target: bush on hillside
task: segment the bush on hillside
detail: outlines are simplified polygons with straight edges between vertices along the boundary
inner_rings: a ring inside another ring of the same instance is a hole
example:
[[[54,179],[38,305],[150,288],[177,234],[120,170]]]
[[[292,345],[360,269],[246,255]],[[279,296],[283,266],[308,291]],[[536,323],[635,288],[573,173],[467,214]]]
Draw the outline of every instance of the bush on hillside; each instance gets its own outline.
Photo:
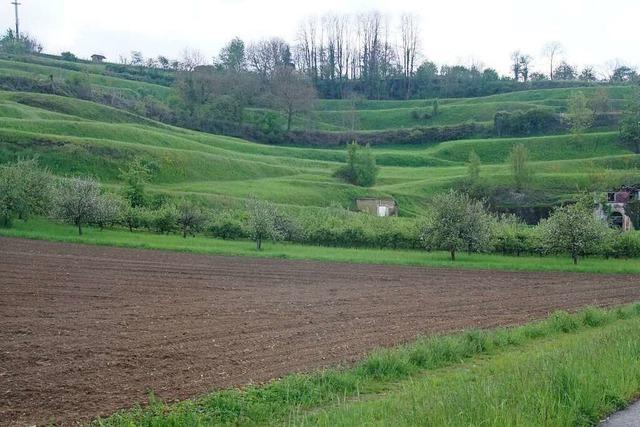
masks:
[[[495,135],[500,137],[509,136],[529,136],[554,134],[562,132],[566,130],[567,126],[559,115],[548,109],[543,109],[538,108],[525,111],[518,110],[510,112],[504,111],[497,112],[494,117],[494,129]]]
[[[347,146],[347,164],[341,167],[336,171],[335,176],[343,180],[348,183],[359,186],[370,187],[375,184],[378,171],[373,153],[369,146],[364,147],[360,147],[357,143],[353,142]]]

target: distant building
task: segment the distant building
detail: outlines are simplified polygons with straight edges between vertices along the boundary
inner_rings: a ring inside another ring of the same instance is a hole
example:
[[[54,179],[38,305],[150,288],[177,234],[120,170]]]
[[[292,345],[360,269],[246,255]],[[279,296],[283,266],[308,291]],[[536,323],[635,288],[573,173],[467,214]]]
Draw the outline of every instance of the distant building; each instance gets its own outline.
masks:
[[[99,54],[92,54],[91,57],[92,61],[96,63],[101,63],[107,58],[103,55]]]
[[[356,201],[356,207],[358,211],[367,213],[381,217],[392,216],[398,216],[398,206],[395,200],[391,199],[367,198],[358,198]]]
[[[636,229],[640,229],[640,224],[633,224],[632,220],[625,210],[628,203],[635,200],[640,200],[640,185],[628,186],[624,185],[614,191],[607,192],[607,200],[604,205],[599,205],[596,210],[597,214],[604,219],[609,219],[612,225],[625,231]]]

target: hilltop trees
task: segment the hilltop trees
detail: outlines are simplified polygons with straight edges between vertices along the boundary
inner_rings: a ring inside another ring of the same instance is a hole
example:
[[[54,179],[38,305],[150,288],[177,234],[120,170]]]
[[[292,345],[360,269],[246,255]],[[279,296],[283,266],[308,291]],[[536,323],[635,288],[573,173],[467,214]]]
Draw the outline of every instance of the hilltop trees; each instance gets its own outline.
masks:
[[[562,54],[563,48],[560,42],[556,41],[551,41],[545,45],[543,49],[543,53],[549,60],[549,79],[554,81],[554,73],[553,75],[554,67],[554,60],[556,56]]]
[[[39,41],[27,34],[21,33],[18,37],[12,29],[8,29],[4,35],[0,36],[0,52],[12,54],[31,54],[40,53],[43,48]]]
[[[484,206],[483,202],[474,200],[464,193],[460,194],[453,191],[437,195],[433,199],[430,206],[431,210],[421,231],[421,240],[425,248],[448,251],[453,262],[456,258],[456,253],[461,250],[466,250],[470,252],[476,252],[486,250],[489,244],[491,235],[491,225],[492,221]]]

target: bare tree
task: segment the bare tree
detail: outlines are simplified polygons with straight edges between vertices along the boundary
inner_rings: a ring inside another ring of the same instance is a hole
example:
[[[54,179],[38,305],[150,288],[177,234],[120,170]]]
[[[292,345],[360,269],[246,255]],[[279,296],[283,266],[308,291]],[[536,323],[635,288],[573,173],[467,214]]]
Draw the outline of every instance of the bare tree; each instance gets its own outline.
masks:
[[[276,69],[283,66],[289,66],[293,63],[289,44],[279,38],[272,38],[258,41],[250,44],[247,53],[247,58],[250,66],[264,81],[268,80]]]
[[[517,51],[512,52],[511,57],[512,64],[511,67],[512,73],[513,71],[514,80],[518,81],[520,77],[521,69],[521,65],[520,60],[521,54],[520,50],[515,50]]]
[[[195,49],[185,48],[182,53],[182,58],[181,65],[184,71],[193,71],[197,67],[205,64],[206,62],[203,55],[199,50]]]
[[[418,53],[420,32],[419,24],[417,16],[412,14],[402,14],[400,28],[401,36],[401,50],[402,66],[405,83],[406,98],[409,99],[411,92],[411,88],[410,86],[415,69],[416,58]]]
[[[316,92],[311,84],[291,66],[280,66],[274,71],[271,81],[271,89],[277,104],[287,117],[287,131],[291,131],[291,126],[293,115],[297,113],[305,113],[311,111],[316,97]]]
[[[561,43],[557,41],[551,41],[546,44],[543,49],[543,55],[549,59],[549,69],[550,71],[549,76],[550,80],[554,80],[554,73],[553,75],[554,67],[554,61],[557,55],[561,55],[565,52]]]

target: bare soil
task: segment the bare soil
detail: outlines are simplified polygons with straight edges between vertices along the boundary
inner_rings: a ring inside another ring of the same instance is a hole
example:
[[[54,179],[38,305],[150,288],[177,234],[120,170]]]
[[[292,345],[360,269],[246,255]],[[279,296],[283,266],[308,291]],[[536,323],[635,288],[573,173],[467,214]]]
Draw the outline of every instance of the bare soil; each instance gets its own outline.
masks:
[[[199,395],[215,389],[265,381],[291,372],[312,370],[327,365],[351,362],[379,346],[388,346],[411,340],[420,334],[521,323],[544,316],[555,309],[577,309],[586,305],[608,306],[640,300],[640,282],[633,276],[484,271],[310,262],[197,255],[147,250],[113,248],[0,238],[0,425],[19,425],[51,422],[65,424],[88,420],[146,400],[146,391],[152,388],[159,397],[171,401]]]

